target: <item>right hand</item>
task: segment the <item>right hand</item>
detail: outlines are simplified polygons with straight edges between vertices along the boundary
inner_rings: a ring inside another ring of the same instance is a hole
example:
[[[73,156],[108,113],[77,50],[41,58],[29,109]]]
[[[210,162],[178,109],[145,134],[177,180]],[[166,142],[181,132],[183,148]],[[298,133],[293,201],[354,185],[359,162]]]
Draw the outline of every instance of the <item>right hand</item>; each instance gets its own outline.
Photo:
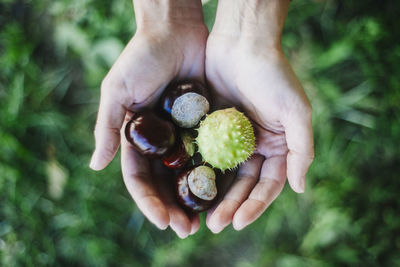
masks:
[[[221,202],[207,213],[207,225],[212,232],[217,233],[221,231],[231,223],[236,230],[240,230],[255,221],[269,206],[281,192],[287,179],[292,189],[299,194],[305,191],[305,176],[314,156],[311,106],[300,83],[283,53],[280,40],[290,0],[270,0],[266,1],[246,0],[231,1],[227,0],[219,0],[216,22],[207,43],[206,58],[206,75],[216,98],[223,107],[236,106],[245,112],[254,123],[256,131],[257,148],[252,158],[239,167],[236,178]]]

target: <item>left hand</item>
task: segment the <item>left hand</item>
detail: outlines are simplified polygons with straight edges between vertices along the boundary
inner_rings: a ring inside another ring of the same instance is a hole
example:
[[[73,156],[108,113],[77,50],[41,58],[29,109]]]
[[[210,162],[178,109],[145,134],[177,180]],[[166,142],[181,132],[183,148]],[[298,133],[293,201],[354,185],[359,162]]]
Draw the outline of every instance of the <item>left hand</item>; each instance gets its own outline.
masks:
[[[232,222],[234,229],[240,230],[257,219],[280,193],[285,183],[287,177],[291,187],[295,192],[302,193],[305,188],[305,176],[314,156],[313,148],[312,115],[311,106],[300,83],[282,52],[279,42],[271,42],[273,35],[265,35],[238,30],[230,31],[235,28],[226,25],[230,18],[223,20],[224,25],[218,22],[218,16],[229,16],[217,13],[217,19],[216,24],[207,41],[206,58],[206,75],[209,83],[218,97],[220,107],[236,106],[247,114],[254,122],[256,134],[257,148],[253,157],[239,168],[236,179],[228,192],[220,203],[208,213],[207,224],[211,231],[216,233],[221,231]],[[246,27],[251,27],[255,24],[249,23]]]
[[[169,225],[182,239],[194,233],[199,229],[200,223],[198,214],[194,215],[189,215],[180,207],[175,202],[173,190],[169,188],[167,182],[172,174],[156,160],[149,159],[137,152],[131,144],[127,142],[124,133],[124,125],[131,117],[133,112],[152,108],[167,84],[174,80],[191,78],[202,81],[204,77],[204,59],[205,47],[208,31],[203,21],[201,10],[201,4],[200,0],[158,1],[136,0],[135,4],[136,16],[138,28],[134,36],[115,63],[103,81],[101,91],[101,96],[95,132],[96,148],[91,161],[91,169],[100,170],[106,167],[114,157],[121,143],[121,165],[124,181],[129,192],[139,208],[147,219],[161,229],[166,229]]]

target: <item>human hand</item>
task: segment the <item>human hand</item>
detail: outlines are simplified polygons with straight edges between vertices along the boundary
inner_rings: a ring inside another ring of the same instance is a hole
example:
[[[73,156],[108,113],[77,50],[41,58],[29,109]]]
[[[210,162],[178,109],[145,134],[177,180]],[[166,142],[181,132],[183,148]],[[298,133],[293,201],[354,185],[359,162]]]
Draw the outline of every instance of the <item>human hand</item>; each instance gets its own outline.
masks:
[[[95,170],[100,170],[106,167],[115,155],[121,142],[121,163],[124,180],[128,190],[139,208],[149,220],[162,230],[169,226],[182,238],[197,231],[199,227],[199,219],[198,215],[189,216],[180,208],[176,205],[172,194],[174,190],[166,190],[170,173],[154,161],[150,160],[139,154],[125,138],[123,124],[130,120],[133,112],[152,107],[159,97],[166,85],[173,79],[191,78],[200,80],[204,79],[204,52],[208,31],[203,22],[201,2],[197,0],[182,0],[156,1],[134,0],[137,25],[137,31],[102,82],[100,103],[95,131],[96,148],[91,160],[90,167]]]
[[[234,228],[240,230],[257,219],[280,193],[287,178],[292,189],[299,193],[304,192],[306,171],[314,158],[312,125],[311,118],[312,114],[311,107],[299,82],[283,54],[280,43],[281,34],[288,8],[289,0],[272,0],[268,1],[240,0],[233,3],[228,0],[219,0],[215,25],[207,41],[206,58],[206,74],[208,81],[218,98],[219,105],[222,107],[234,105],[243,110],[254,121],[257,143],[257,148],[253,157],[239,168],[236,179],[223,199],[207,216],[207,226],[217,234],[232,222]]]

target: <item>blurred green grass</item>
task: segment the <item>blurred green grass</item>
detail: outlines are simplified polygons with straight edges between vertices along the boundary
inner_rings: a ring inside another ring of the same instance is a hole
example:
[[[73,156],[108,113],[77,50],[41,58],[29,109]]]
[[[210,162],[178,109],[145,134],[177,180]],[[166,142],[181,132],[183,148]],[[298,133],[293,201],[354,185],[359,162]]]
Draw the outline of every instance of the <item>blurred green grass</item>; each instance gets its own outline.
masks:
[[[21,0],[17,1],[3,0],[0,4],[0,266],[17,266],[73,265],[82,266],[239,266],[400,266],[400,178],[400,109],[400,38],[396,23],[400,9],[400,4],[394,1],[297,0],[292,2],[283,37],[284,50],[300,79],[313,105],[316,158],[308,176],[306,193],[298,196],[287,187],[261,218],[241,232],[228,228],[218,235],[211,234],[203,224],[199,233],[185,240],[178,239],[171,230],[159,231],[143,218],[126,191],[122,181],[118,158],[104,171],[94,174],[87,166],[93,146],[92,132],[97,110],[101,80],[135,31],[135,23],[131,1],[81,0]],[[217,1],[211,0],[203,6],[208,27],[212,27]]]

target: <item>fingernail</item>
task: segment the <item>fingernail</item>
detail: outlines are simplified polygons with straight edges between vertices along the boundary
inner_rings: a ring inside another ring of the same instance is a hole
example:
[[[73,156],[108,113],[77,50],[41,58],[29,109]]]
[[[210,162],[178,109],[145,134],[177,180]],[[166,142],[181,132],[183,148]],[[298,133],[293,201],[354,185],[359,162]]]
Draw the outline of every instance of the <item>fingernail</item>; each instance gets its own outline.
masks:
[[[97,167],[97,163],[96,156],[97,158],[96,153],[96,151],[94,151],[94,153],[92,155],[91,160],[89,166],[91,169],[95,170],[99,169]]]
[[[246,227],[248,225],[236,222],[232,222],[233,228],[237,231],[239,231]]]
[[[215,233],[213,234],[217,234],[219,233],[229,224],[222,220],[222,216],[218,209],[218,212],[214,212],[211,216],[209,221],[208,226],[211,232]]]
[[[176,232],[179,238],[183,239],[187,238],[189,234],[187,233],[182,233]]]
[[[223,227],[215,225],[215,224],[210,223],[210,224],[209,228],[212,233],[216,234],[220,233],[223,229]]]
[[[169,224],[157,224],[159,225],[155,225],[160,229],[163,230],[167,229],[168,225]]]
[[[198,229],[197,229],[194,227],[192,227],[190,234],[191,235],[195,234],[196,233]]]
[[[303,177],[299,179],[297,186],[297,193],[304,193],[305,189],[305,177]]]
[[[213,234],[217,234],[221,232],[223,230],[221,228],[213,227],[210,228],[210,229]]]

